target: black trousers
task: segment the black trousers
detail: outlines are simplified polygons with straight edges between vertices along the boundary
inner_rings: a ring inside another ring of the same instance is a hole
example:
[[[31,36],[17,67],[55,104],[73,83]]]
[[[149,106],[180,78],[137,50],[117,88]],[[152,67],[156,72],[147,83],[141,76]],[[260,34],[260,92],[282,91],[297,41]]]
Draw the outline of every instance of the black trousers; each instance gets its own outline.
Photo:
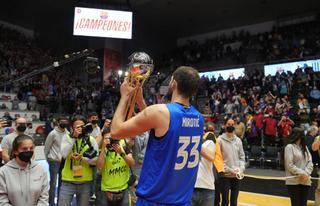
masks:
[[[221,191],[223,186],[221,182],[222,177],[221,177],[217,180],[215,180],[215,197],[214,206],[220,206],[221,198]]]
[[[221,189],[222,199],[221,206],[229,206],[229,201],[230,203],[230,206],[237,206],[237,201],[240,188],[240,180],[239,180],[235,178],[230,178],[222,177],[220,181],[221,181]],[[230,202],[229,200],[229,191],[231,191],[230,198]]]
[[[287,185],[288,191],[290,197],[291,203],[292,206],[307,206],[307,203],[310,186],[302,185]]]

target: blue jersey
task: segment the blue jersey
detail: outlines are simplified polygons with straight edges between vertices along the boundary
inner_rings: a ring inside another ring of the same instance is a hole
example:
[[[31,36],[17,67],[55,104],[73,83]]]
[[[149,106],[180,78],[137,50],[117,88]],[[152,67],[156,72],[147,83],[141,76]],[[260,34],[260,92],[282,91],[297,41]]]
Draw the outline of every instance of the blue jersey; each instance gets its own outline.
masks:
[[[166,105],[170,113],[170,123],[168,131],[163,138],[156,138],[153,129],[150,133],[149,139],[140,177],[136,192],[138,199],[137,205],[191,205],[191,200],[197,175],[198,166],[200,157],[201,143],[203,132],[204,121],[202,115],[193,107],[185,107],[178,103],[171,103]]]

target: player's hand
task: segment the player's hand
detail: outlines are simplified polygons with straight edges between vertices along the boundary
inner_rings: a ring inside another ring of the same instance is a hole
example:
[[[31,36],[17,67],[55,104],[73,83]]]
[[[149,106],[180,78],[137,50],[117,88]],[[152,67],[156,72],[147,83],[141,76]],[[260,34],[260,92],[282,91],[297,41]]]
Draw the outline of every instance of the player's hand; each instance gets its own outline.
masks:
[[[135,88],[129,85],[129,82],[127,77],[126,77],[120,88],[121,97],[127,97],[132,93]]]
[[[143,95],[143,91],[142,87],[139,87],[137,90],[137,102],[143,102],[144,100]]]

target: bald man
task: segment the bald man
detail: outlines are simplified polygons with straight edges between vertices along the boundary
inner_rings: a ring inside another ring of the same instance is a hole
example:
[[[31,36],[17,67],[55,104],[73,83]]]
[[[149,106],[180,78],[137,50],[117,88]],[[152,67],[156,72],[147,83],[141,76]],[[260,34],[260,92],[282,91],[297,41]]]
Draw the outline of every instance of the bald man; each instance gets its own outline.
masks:
[[[3,137],[3,139],[1,143],[2,153],[2,158],[4,161],[4,163],[6,163],[10,160],[10,156],[12,148],[12,144],[14,140],[18,135],[22,135],[26,131],[27,125],[26,126],[27,121],[26,119],[21,117],[22,118],[19,118],[15,121],[16,127],[14,132]]]

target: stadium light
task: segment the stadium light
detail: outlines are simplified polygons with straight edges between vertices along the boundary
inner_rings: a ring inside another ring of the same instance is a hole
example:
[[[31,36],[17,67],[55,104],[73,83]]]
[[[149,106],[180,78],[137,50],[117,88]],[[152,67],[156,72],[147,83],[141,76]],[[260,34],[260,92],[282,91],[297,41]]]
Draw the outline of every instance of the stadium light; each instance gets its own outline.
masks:
[[[118,75],[121,76],[122,76],[123,72],[122,70],[118,70]]]

